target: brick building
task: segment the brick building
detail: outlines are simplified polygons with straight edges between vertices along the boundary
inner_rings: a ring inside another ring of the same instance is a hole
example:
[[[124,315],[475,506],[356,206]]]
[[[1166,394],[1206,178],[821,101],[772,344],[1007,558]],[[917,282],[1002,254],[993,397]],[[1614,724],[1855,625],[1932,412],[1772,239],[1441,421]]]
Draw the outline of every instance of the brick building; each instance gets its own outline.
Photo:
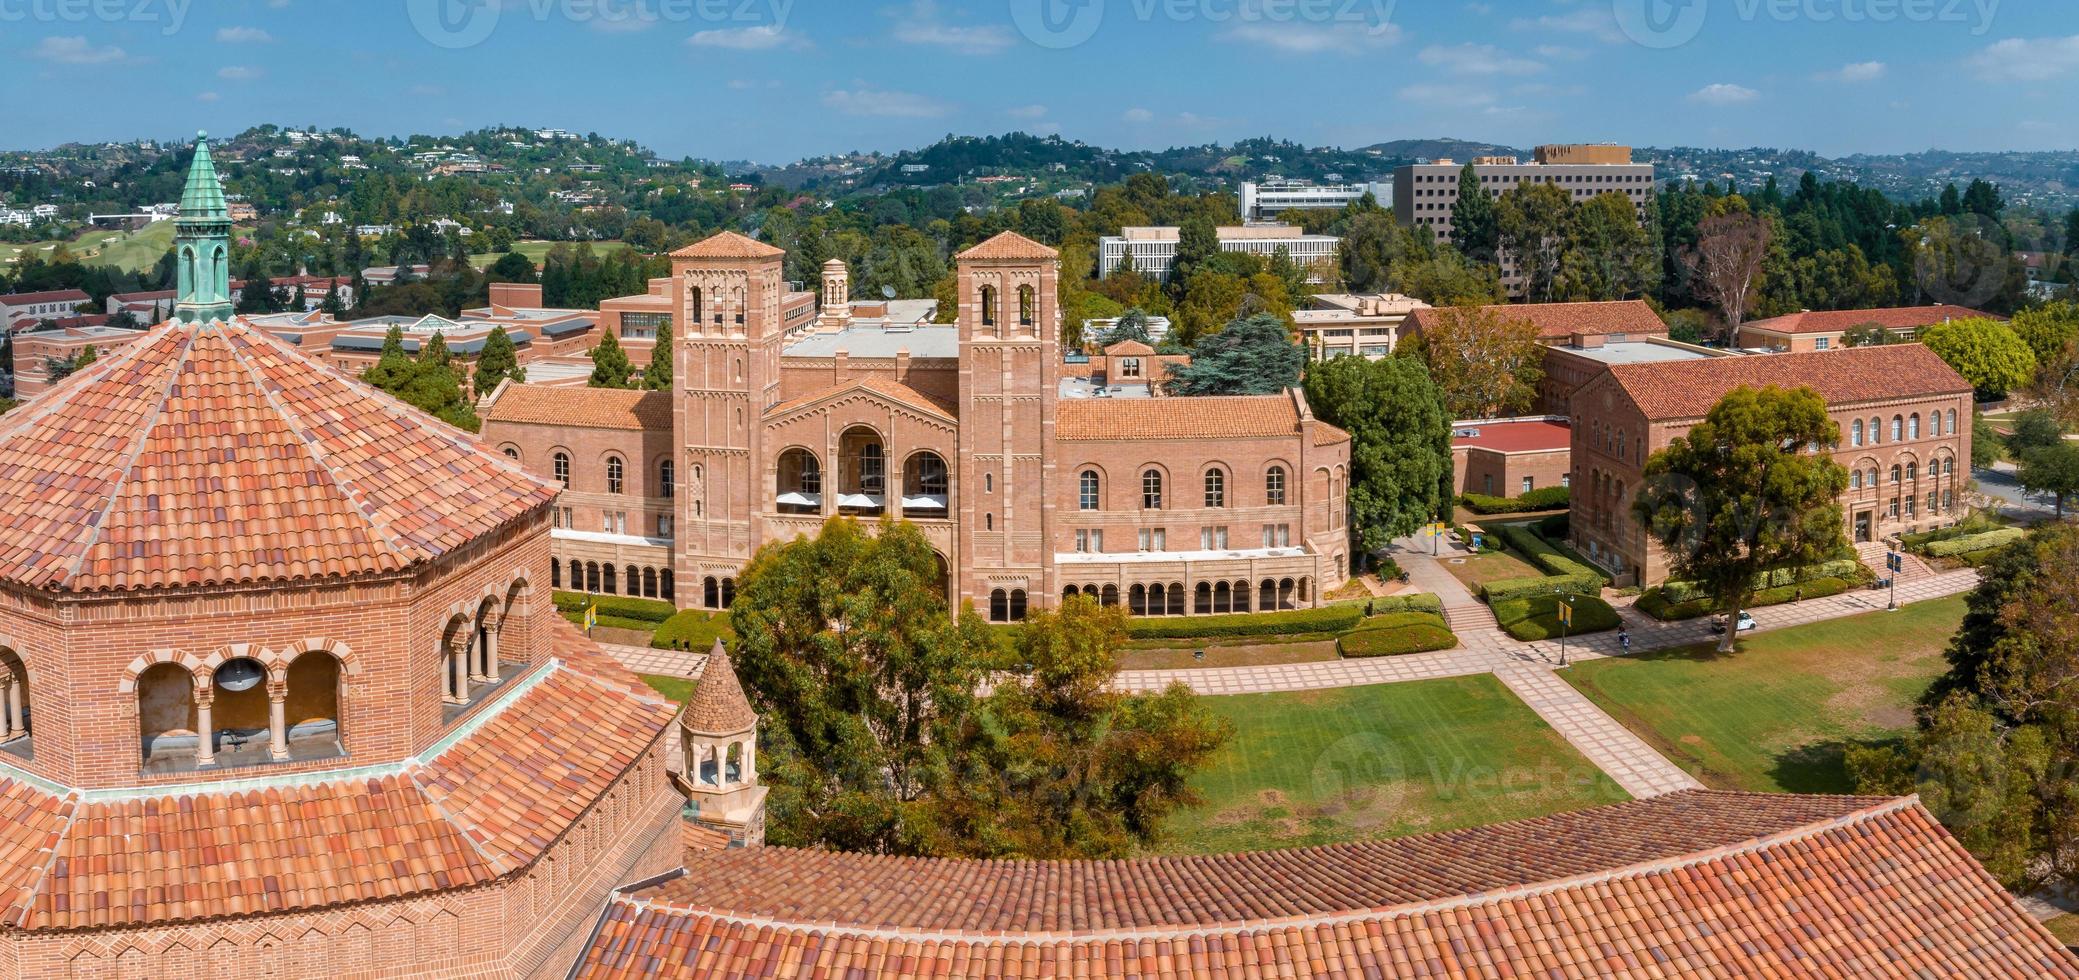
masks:
[[[664,767],[676,706],[651,692],[562,621],[547,596],[553,488],[438,422],[326,368],[230,314],[223,263],[229,226],[206,148],[197,149],[175,243],[183,281],[174,317],[0,421],[0,636],[0,977],[562,976],[611,890],[679,864],[681,795]]]
[[[1929,349],[1917,343],[1817,352],[1669,362],[1612,365],[1573,395],[1573,544],[1626,581],[1652,585],[1666,578],[1666,558],[1630,514],[1645,460],[1702,420],[1719,400],[1738,387],[1809,387],[1824,398],[1841,434],[1832,454],[1852,476],[1841,502],[1851,543],[1862,544],[1956,522],[1966,510],[1960,498],[1970,478],[1972,387]]]
[[[1647,303],[1632,301],[1507,304],[1468,308],[1420,308],[1410,312],[1407,331],[1415,333],[1434,328],[1443,318],[1471,313],[1531,323],[1545,349],[1541,364],[1544,374],[1539,386],[1538,412],[1561,417],[1570,414],[1569,402],[1574,391],[1612,364],[1688,360],[1724,354],[1669,339],[1666,325]]]
[[[555,533],[561,577],[603,590],[646,595],[658,553],[669,548],[671,576],[658,575],[659,594],[691,607],[720,608],[733,595],[735,575],[760,545],[815,532],[829,516],[910,519],[935,546],[952,594],[1004,621],[1074,590],[1149,616],[1309,606],[1348,577],[1348,435],[1315,419],[1299,392],[1235,398],[1159,398],[1124,374],[1160,368],[1159,359],[1125,350],[1070,367],[1059,347],[1055,252],[1015,235],[1001,235],[956,257],[961,303],[955,324],[939,325],[848,301],[848,274],[838,262],[826,267],[821,314],[804,317],[781,275],[781,250],[727,232],[675,252],[671,285],[676,359],[669,424],[648,397],[614,404],[591,392],[507,389],[487,409],[483,439],[538,475],[569,486],[568,525]]]
[[[1875,324],[1905,340],[1916,339],[1922,329],[1952,320],[1995,317],[1966,307],[1937,304],[1927,306],[1835,311],[1806,311],[1743,324],[1738,331],[1738,347],[1784,352],[1802,352],[1843,348],[1847,331],[1861,325]]]
[[[88,294],[78,289],[57,290],[0,295],[0,328],[17,331],[32,328],[44,319],[60,319],[74,316],[84,307],[91,306],[92,300]]]
[[[1556,416],[1514,419],[1461,421],[1454,424],[1452,444],[1456,492],[1508,498],[1547,488],[1571,485],[1571,430],[1567,420]]]

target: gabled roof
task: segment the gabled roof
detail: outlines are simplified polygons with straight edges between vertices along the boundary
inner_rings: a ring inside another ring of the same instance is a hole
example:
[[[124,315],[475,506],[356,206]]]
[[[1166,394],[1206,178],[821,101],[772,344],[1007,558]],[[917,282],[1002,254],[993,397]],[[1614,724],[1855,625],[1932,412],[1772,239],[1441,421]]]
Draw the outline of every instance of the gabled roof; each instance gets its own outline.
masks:
[[[518,384],[506,386],[486,412],[484,421],[588,428],[664,432],[669,433],[673,426],[670,392]]]
[[[1805,311],[1765,320],[1746,322],[1742,328],[1793,334],[1844,332],[1856,326],[1875,323],[1889,330],[1910,330],[1958,319],[1986,318],[2003,319],[1968,307],[1938,304],[1925,306],[1833,311]]]
[[[1065,441],[1170,439],[1216,439],[1291,436],[1300,435],[1302,418],[1290,393],[1273,395],[1176,397],[1119,399],[1062,399],[1056,406],[1056,438]]]
[[[263,331],[237,320],[160,326],[0,420],[0,532],[0,578],[38,589],[81,592],[318,579],[393,572],[437,558],[550,503],[556,492],[451,427],[306,356]]]
[[[591,978],[761,975],[781,963],[788,975],[839,975],[851,970],[921,976],[1409,977],[1484,976],[1992,976],[2079,977],[2079,962],[2021,908],[1915,801],[1693,791],[1539,819],[1400,839],[1271,852],[1109,861],[961,861],[754,848],[703,854],[677,879],[613,899],[575,976]]]
[[[1677,420],[1704,417],[1721,398],[1740,387],[1812,388],[1832,406],[1940,395],[1971,394],[1973,386],[1925,345],[1908,343],[1827,351],[1610,365],[1606,377],[1629,397],[1649,420]]]
[[[1004,231],[956,255],[956,260],[1050,260],[1058,258],[1057,251],[1014,232]]]
[[[91,296],[78,288],[57,290],[0,295],[0,305],[13,306],[22,306],[65,301],[80,303],[91,302]]]
[[[1481,312],[1491,312],[1507,319],[1527,321],[1536,326],[1541,340],[1550,341],[1565,339],[1576,334],[1621,334],[1640,336],[1668,333],[1666,325],[1645,301],[1629,301],[1491,305],[1469,308]],[[1410,313],[1406,322],[1417,330],[1432,329],[1447,315],[1467,307],[1418,308]]]
[[[765,413],[765,418],[773,418],[822,402],[834,399],[854,391],[864,391],[880,396],[909,408],[950,422],[954,420],[953,410],[918,391],[901,383],[876,377],[867,377],[844,382],[776,405]]]
[[[1151,356],[1155,354],[1155,349],[1148,344],[1135,340],[1127,340],[1107,346],[1103,351],[1106,356]]]
[[[671,253],[673,258],[725,259],[763,259],[784,256],[784,250],[733,231],[723,231],[700,241],[685,246]]]
[[[687,705],[682,723],[687,730],[697,735],[728,736],[750,731],[756,724],[758,717],[747,700],[722,641],[717,638],[702,672],[694,695]]]

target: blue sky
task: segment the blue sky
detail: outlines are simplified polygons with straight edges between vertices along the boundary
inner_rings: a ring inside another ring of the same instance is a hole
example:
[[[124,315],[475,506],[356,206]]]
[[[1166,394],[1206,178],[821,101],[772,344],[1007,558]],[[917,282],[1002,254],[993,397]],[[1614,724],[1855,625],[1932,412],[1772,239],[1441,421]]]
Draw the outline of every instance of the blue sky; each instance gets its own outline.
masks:
[[[236,130],[262,122],[348,126],[367,135],[453,132],[494,123],[551,126],[637,139],[667,155],[780,162],[832,151],[912,148],[953,133],[1051,132],[1111,147],[1161,147],[1268,134],[1313,144],[1360,146],[1388,139],[1447,136],[1523,145],[1551,141],[1618,141],[1642,145],[1795,146],[1832,155],[1928,149],[2043,149],[2079,147],[2079,22],[2072,0],[854,0],[0,0],[0,146]]]

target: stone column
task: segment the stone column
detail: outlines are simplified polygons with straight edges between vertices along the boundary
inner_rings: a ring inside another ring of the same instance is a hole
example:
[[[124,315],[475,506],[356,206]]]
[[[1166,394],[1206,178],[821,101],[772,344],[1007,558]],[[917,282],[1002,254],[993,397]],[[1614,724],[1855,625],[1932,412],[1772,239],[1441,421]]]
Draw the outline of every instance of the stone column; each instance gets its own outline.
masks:
[[[469,641],[465,648],[465,659],[466,677],[471,682],[483,682],[486,678],[482,669],[485,659],[485,649],[490,626],[480,617],[472,625],[469,635]]]
[[[10,737],[22,736],[27,734],[24,712],[27,690],[26,679],[9,676],[7,683],[7,700],[8,708],[7,717]]]
[[[459,704],[467,702],[466,675],[462,661],[469,641],[465,635],[459,643],[451,644],[442,652],[443,688],[443,700],[450,704]]]
[[[893,456],[884,456],[883,466],[884,470],[883,480],[884,496],[887,513],[897,520],[903,519],[903,507],[904,471],[901,465],[892,465]]]
[[[214,692],[208,681],[199,682],[194,697],[197,717],[198,743],[196,765],[201,768],[215,765],[213,741],[213,706]]]
[[[499,679],[501,672],[499,645],[499,634],[506,617],[500,616],[485,632],[485,661],[484,672],[487,680],[494,682]]]
[[[755,763],[755,733],[746,737],[743,746],[741,781],[747,785],[751,785],[757,783],[757,771]]]
[[[285,705],[287,690],[286,680],[277,681],[270,678],[267,685],[267,693],[269,701],[270,757],[275,761],[288,761],[290,757],[287,742],[287,730]]]
[[[0,741],[10,741],[19,734],[20,726],[17,720],[18,712],[13,708],[16,703],[16,680],[11,674],[0,680],[0,700],[8,709],[4,712],[0,712]]]

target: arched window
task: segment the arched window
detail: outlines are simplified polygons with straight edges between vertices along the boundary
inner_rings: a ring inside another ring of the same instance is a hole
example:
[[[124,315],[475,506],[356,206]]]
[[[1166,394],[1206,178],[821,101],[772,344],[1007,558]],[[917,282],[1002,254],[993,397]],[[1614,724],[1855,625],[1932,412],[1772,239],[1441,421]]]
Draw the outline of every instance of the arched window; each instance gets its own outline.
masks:
[[[619,495],[624,492],[624,463],[618,456],[609,456],[606,461],[606,489],[609,494]]]
[[[1858,419],[1853,422],[1851,445],[1859,447],[1864,445],[1865,437],[1865,428],[1862,420]]]
[[[797,447],[784,451],[778,459],[777,468],[776,506],[781,514],[815,514],[820,512],[822,503],[822,478],[819,459],[809,450]]]
[[[570,488],[571,478],[571,460],[567,453],[559,451],[555,453],[552,459],[553,478],[566,489]]]
[[[1909,481],[1917,481],[1918,477],[1918,467],[1916,463],[1906,465],[1906,479]]]
[[[1286,472],[1282,466],[1272,466],[1266,473],[1266,503],[1272,505],[1283,505],[1286,501]]]
[[[1029,285],[1020,285],[1017,292],[1019,308],[1019,323],[1023,326],[1033,326],[1036,322],[1036,308],[1035,289]]]
[[[704,322],[704,299],[703,290],[698,287],[689,287],[688,292],[688,302],[691,322],[697,330]]]
[[[1956,462],[1953,457],[1944,461],[1944,470],[1946,476],[1954,476],[1956,471]]]
[[[1921,417],[1917,412],[1909,418],[1907,435],[1908,439],[1917,440],[1921,437]]]
[[[1225,487],[1225,472],[1217,467],[1206,470],[1204,478],[1204,506],[1208,508],[1220,508],[1226,506]]]
[[[1027,615],[1028,600],[1026,591],[1022,589],[1015,589],[1010,591],[1009,604],[1009,620],[1014,622],[1026,620]]]
[[[603,565],[603,586],[600,594],[612,595],[618,592],[616,566],[610,563]]]
[[[1957,422],[1957,413],[1953,408],[1946,413],[1945,429],[1947,435],[1955,435],[1958,433]]]
[[[1883,442],[1882,433],[1882,420],[1879,418],[1871,418],[1869,425],[1869,436],[1871,444],[1880,444]]]
[[[991,592],[989,603],[989,617],[991,622],[1005,622],[1009,620],[1009,596],[1007,590],[998,589]]]
[[[514,447],[508,446],[503,448],[503,453],[510,461],[519,462],[521,458],[518,449]]]
[[[1148,510],[1162,509],[1162,477],[1159,471],[1151,469],[1143,473],[1142,508]]]
[[[1851,489],[1859,491],[1864,488],[1864,477],[1862,471],[1858,470],[1851,474]]]
[[[910,457],[903,469],[903,505],[906,512],[927,518],[948,516],[950,507],[949,472],[946,462],[936,452],[920,451]]]
[[[1890,479],[1893,484],[1897,484],[1902,482],[1902,466],[1895,464],[1891,469]]]
[[[980,289],[981,323],[985,326],[995,326],[997,322],[997,291],[995,287],[990,285],[985,285]]]
[[[29,736],[32,711],[26,664],[15,650],[0,645],[0,742],[13,743]],[[25,750],[27,743],[21,744]]]
[[[1891,441],[1895,443],[1903,441],[1904,431],[1904,421],[1902,416],[1895,415],[1891,424]]]
[[[1100,478],[1094,470],[1084,470],[1079,476],[1079,510],[1094,511],[1100,509]]]
[[[662,497],[669,499],[675,497],[675,473],[673,460],[667,459],[660,462],[658,468],[659,485]]]

